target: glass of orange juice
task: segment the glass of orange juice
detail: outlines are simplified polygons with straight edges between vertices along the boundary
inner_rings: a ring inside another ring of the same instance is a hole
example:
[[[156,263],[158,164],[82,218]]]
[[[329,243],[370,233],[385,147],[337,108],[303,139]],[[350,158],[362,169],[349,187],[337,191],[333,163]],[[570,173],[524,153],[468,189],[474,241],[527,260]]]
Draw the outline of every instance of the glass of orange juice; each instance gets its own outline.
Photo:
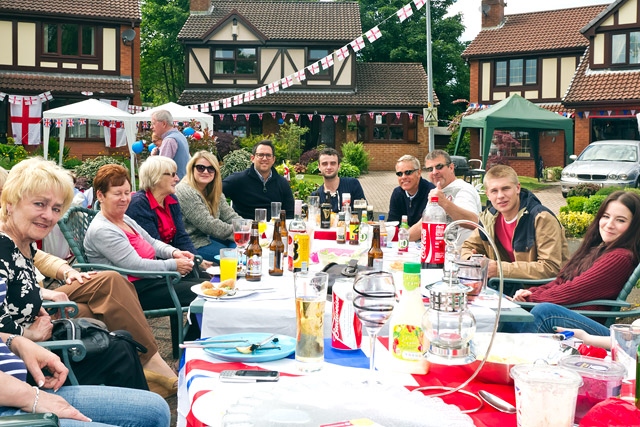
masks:
[[[220,251],[220,281],[222,282],[229,279],[237,279],[237,265],[238,261],[237,254],[237,250],[234,248],[221,248]]]
[[[260,244],[263,248],[269,244],[269,237],[266,233],[267,229],[267,210],[264,208],[255,208],[255,219],[258,223],[259,238]]]

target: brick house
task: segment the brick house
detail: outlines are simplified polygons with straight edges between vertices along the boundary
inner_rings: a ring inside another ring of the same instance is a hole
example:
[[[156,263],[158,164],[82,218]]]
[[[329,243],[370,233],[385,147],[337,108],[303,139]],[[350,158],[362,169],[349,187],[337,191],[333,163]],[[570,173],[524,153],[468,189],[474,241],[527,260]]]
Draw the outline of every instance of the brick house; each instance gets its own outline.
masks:
[[[21,96],[35,96],[49,90],[53,98],[43,103],[43,111],[84,100],[90,97],[117,100],[128,99],[130,104],[140,105],[139,85],[140,67],[140,45],[139,28],[141,17],[139,2],[135,0],[114,0],[107,2],[87,0],[4,0],[0,4],[0,38],[4,40],[0,55],[0,92]],[[100,152],[110,153],[118,151],[127,152],[126,146],[121,149],[110,149],[105,147],[103,127],[98,127],[96,121],[89,121],[86,126],[76,126],[68,129],[67,142],[72,154],[82,159],[86,156],[94,156]],[[12,133],[9,111],[9,96],[0,102],[0,142],[5,142]],[[58,130],[52,126],[52,136]],[[81,92],[93,92],[87,96]]]
[[[603,5],[509,15],[504,14],[506,4],[504,0],[482,0],[482,30],[462,54],[470,66],[470,108],[468,114],[500,101],[515,93],[543,108],[571,117],[579,104],[562,102],[568,90],[570,95],[577,78],[577,70],[585,64],[582,60],[588,51],[590,40],[581,31],[609,7]],[[510,165],[521,175],[535,176],[536,160],[532,155],[532,144],[538,144],[545,166],[564,166],[570,154],[562,142],[565,135],[557,131],[528,132],[524,131],[515,131],[510,134],[520,142],[507,156]],[[584,139],[584,132],[580,133],[576,122],[574,150],[578,153],[591,141]],[[479,134],[475,129],[471,134],[471,157],[480,156]]]
[[[422,159],[428,150],[428,129],[423,126],[421,114],[427,105],[427,77],[421,63],[356,63],[356,56],[349,43],[362,35],[359,6],[357,2],[300,2],[280,1],[256,2],[237,0],[191,0],[189,17],[178,36],[186,51],[186,85],[178,103],[199,106],[202,112],[214,111],[215,129],[240,135],[277,133],[279,123],[294,121],[310,130],[301,142],[307,150],[321,144],[337,148],[347,141],[363,141],[372,158],[370,170],[393,170],[397,158],[404,154],[412,154]],[[250,92],[274,82],[292,86],[260,98]],[[315,74],[306,67],[332,59],[334,66],[320,67]],[[346,46],[349,54],[346,58],[338,57],[337,51]],[[375,44],[365,48],[375,49]]]

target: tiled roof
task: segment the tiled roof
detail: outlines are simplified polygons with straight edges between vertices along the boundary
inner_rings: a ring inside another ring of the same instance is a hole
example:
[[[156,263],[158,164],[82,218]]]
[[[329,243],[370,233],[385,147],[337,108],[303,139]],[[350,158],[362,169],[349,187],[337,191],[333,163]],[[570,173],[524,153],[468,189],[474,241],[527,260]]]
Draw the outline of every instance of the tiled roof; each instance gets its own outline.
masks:
[[[579,32],[582,28],[609,5],[594,6],[566,9],[509,15],[505,16],[506,22],[501,26],[489,29],[483,29],[463,52],[462,56],[466,58],[478,56],[494,56],[498,54],[536,52],[554,50],[553,51],[586,48],[589,41]]]
[[[79,94],[84,91],[92,92],[97,95],[133,95],[132,82],[130,78],[69,74],[36,73],[20,72],[12,72],[0,71],[0,91],[20,94],[20,91],[25,94],[37,92],[50,91],[55,95],[63,93],[68,94]]]
[[[356,79],[357,91],[334,92],[330,91],[286,89],[274,94],[234,107],[228,111],[242,111],[251,108],[298,108],[304,111],[319,111],[330,112],[334,107],[342,110],[346,108],[361,109],[401,109],[420,110],[427,105],[427,77],[423,67],[420,63],[357,63],[356,68]],[[237,90],[228,91],[216,90],[185,90],[181,95],[178,102],[185,105],[207,103],[241,93]],[[438,103],[434,94],[434,103]]]
[[[140,21],[141,17],[140,4],[139,0],[111,0],[107,1],[103,0],[0,0],[0,11],[4,14],[8,12],[28,13],[36,15],[68,15],[92,17],[106,18],[131,21],[132,20]]]
[[[271,40],[326,40],[349,41],[362,34],[358,2],[306,2],[243,0],[229,1],[219,1],[213,0],[213,13],[204,15],[196,14],[191,14],[178,35],[178,39],[187,40],[198,40],[203,38],[213,27],[217,22],[235,10],[258,30]]]
[[[637,105],[640,101],[640,69],[624,71],[600,70],[591,70],[589,67],[589,49],[587,49],[577,69],[563,102],[566,105],[572,105],[584,103],[591,103],[598,102],[602,104],[612,100],[615,103],[622,103],[632,101]]]

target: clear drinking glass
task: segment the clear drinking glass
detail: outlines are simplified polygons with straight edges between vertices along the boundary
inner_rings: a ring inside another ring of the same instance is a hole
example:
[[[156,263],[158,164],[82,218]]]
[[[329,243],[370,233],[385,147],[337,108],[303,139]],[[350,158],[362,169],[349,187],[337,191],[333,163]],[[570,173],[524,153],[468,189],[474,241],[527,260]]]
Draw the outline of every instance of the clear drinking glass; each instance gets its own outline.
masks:
[[[248,244],[250,236],[251,220],[240,218],[232,219],[232,224],[234,232],[234,240],[237,246],[238,256],[238,274],[244,275],[246,271],[246,260],[244,254],[246,245]]]
[[[626,369],[626,375],[622,382],[620,398],[631,402],[635,402],[637,354],[637,350],[640,345],[640,327],[627,324],[614,324],[610,326],[611,346],[611,356],[613,360],[622,364]]]
[[[273,201],[275,202],[271,202],[271,222],[274,223],[276,219],[280,218],[280,213],[282,204],[281,202]]]
[[[304,372],[313,372],[322,369],[324,358],[324,322],[325,306],[327,298],[328,272],[321,272],[302,271],[294,273],[294,284],[296,303],[296,312],[297,332],[295,356],[298,369]]]
[[[378,333],[384,325],[389,319],[396,303],[396,290],[392,274],[384,271],[377,271],[373,272],[369,271],[358,275],[354,283],[354,298],[353,303],[356,314],[369,335],[370,343],[370,359],[369,380],[365,382],[371,385],[376,384],[375,375],[375,350]]]
[[[313,225],[320,226],[320,196],[308,196],[308,221]]]
[[[264,208],[255,208],[255,220],[258,224],[259,237],[260,245],[264,247],[268,244],[269,240],[266,232],[267,230],[267,210]]]

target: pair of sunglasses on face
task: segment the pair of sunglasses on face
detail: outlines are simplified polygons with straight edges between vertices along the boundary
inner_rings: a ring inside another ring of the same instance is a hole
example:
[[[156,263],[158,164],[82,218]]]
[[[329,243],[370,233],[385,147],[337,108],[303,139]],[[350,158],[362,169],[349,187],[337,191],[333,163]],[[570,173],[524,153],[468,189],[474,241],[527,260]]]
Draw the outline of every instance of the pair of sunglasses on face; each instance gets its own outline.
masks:
[[[397,177],[408,176],[416,172],[419,169],[412,169],[414,170],[398,171],[395,173]],[[433,167],[428,167],[424,168],[424,169],[427,173],[432,172],[434,168],[437,170],[442,170],[444,167],[449,165],[449,163],[444,164],[440,163],[442,164],[438,164]]]
[[[212,166],[206,166],[198,164],[193,167],[200,173],[204,173],[206,169],[206,171],[211,174],[215,172],[216,171],[214,167]]]

